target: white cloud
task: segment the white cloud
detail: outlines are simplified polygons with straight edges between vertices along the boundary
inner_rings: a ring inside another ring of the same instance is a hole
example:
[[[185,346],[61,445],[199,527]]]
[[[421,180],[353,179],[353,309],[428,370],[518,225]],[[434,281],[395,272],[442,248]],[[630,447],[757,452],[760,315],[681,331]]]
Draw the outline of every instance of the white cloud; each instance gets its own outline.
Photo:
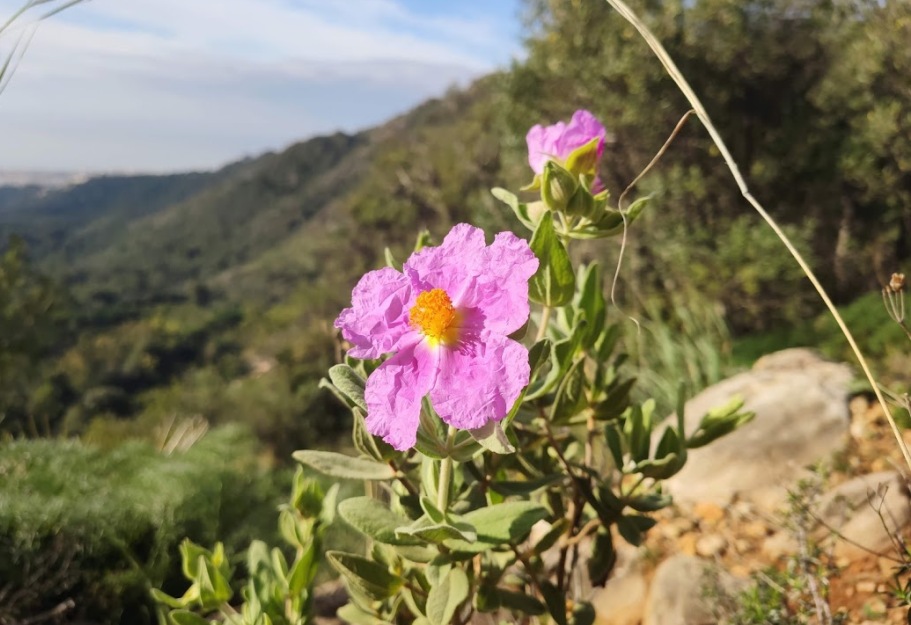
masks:
[[[354,130],[383,120],[456,83],[463,83],[508,60],[514,45],[492,36],[500,26],[485,14],[475,18],[417,15],[393,0],[348,0],[343,2],[272,0],[93,0],[70,9],[41,24],[9,88],[0,97],[0,136],[4,137],[0,169],[172,169],[212,166],[237,156],[283,145],[295,139],[336,129]],[[14,1],[0,0],[0,15],[11,13]]]

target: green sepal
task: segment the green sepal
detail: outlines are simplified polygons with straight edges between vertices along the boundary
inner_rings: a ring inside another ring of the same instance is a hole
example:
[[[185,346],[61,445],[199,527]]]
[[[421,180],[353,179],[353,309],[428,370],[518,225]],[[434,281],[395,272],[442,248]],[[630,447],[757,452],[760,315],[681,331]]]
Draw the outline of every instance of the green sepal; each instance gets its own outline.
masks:
[[[622,233],[624,229],[630,226],[640,215],[651,198],[647,196],[638,199],[623,212],[613,209],[605,209],[595,221],[587,220],[572,230],[569,234],[570,238],[583,239],[593,239],[610,237]]]
[[[594,176],[597,174],[598,154],[599,145],[602,141],[601,137],[596,137],[589,142],[572,151],[567,157],[565,161],[565,168],[577,176]]]
[[[564,212],[579,188],[578,180],[568,171],[552,160],[545,164],[542,176],[541,193],[542,202],[554,213]]]

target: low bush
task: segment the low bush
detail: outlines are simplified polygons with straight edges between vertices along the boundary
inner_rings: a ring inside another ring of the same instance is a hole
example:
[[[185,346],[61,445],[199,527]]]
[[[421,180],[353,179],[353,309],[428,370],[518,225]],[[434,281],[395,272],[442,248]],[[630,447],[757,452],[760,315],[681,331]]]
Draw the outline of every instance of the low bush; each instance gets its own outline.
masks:
[[[220,428],[209,433],[185,452],[166,455],[147,443],[130,442],[110,451],[98,450],[76,441],[26,440],[9,442],[0,448],[0,624],[57,612],[66,620],[143,625],[154,621],[150,587],[169,589],[180,583],[178,544],[186,537],[205,543],[220,538],[232,553],[235,546],[246,546],[253,536],[263,538],[274,534],[274,506],[286,485],[256,466],[256,450],[249,435],[237,428]]]

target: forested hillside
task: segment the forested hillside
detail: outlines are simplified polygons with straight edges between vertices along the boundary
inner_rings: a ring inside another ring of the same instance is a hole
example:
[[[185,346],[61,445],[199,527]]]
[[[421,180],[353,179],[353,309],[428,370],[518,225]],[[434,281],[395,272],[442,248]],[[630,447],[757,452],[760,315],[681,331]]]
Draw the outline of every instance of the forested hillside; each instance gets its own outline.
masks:
[[[251,419],[261,434],[281,430],[282,452],[309,439],[306,413],[318,395],[312,384],[333,354],[330,324],[357,274],[381,261],[377,251],[388,244],[400,258],[420,227],[436,232],[467,217],[489,227],[507,227],[509,219],[487,193],[492,185],[518,186],[529,179],[523,152],[524,131],[535,122],[565,118],[577,107],[588,107],[604,120],[612,135],[602,176],[615,199],[658,150],[688,108],[647,48],[605,2],[529,1],[528,60],[361,135],[317,138],[207,174],[97,178],[69,188],[44,193],[6,189],[0,196],[0,233],[22,235],[34,265],[55,280],[70,323],[11,405],[4,406],[5,427],[18,431],[39,412],[50,433],[74,434],[141,416],[198,414],[214,420]],[[906,3],[705,0],[691,4],[664,2],[639,6],[701,95],[759,196],[788,227],[842,302],[872,289],[906,257],[911,211],[911,167],[906,138],[911,122],[911,54],[906,44],[911,10]],[[727,323],[739,334],[770,330],[809,317],[819,309],[796,268],[745,206],[703,129],[691,118],[639,190],[656,194],[644,227],[631,230],[621,292],[624,309],[669,311],[683,302],[719,304]],[[233,380],[254,398],[242,411],[266,414],[252,418],[219,403]],[[616,249],[593,245],[587,253],[615,262]],[[287,437],[291,422],[302,432]]]

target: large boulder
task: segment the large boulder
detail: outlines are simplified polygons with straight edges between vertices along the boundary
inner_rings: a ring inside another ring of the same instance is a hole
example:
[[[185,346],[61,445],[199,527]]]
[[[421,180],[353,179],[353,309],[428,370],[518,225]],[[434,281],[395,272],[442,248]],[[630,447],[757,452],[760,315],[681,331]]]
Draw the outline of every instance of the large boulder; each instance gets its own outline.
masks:
[[[797,348],[785,350],[761,358],[750,371],[736,375],[709,388],[686,403],[685,411],[687,432],[692,432],[705,413],[739,395],[744,401],[745,409],[757,413],[754,419],[736,431],[702,448],[691,451],[685,468],[666,483],[668,491],[681,503],[712,502],[723,506],[739,496],[770,510],[785,502],[788,487],[801,475],[802,469],[828,457],[844,445],[850,425],[848,399],[852,373],[846,365],[828,362],[811,350]]]

